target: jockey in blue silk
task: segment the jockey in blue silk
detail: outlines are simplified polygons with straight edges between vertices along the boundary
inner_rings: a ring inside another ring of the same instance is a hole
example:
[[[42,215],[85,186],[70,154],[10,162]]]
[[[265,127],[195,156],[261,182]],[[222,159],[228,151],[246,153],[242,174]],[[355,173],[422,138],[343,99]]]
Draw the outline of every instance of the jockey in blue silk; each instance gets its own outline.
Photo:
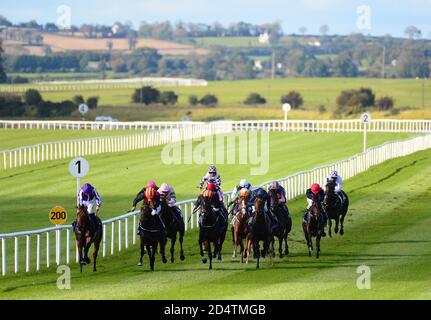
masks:
[[[79,191],[77,205],[80,206],[85,206],[89,215],[90,221],[97,230],[98,222],[96,216],[97,212],[98,213],[102,203],[101,198],[96,189],[90,184],[86,183],[87,184],[83,185]],[[95,215],[94,206],[96,203],[96,213]]]
[[[269,187],[268,186],[268,191],[273,190],[275,190],[277,194],[279,202],[280,207],[283,209],[283,212],[287,220],[289,217],[289,213],[287,207],[287,201],[286,192],[284,188],[280,185],[278,181],[273,181]]]

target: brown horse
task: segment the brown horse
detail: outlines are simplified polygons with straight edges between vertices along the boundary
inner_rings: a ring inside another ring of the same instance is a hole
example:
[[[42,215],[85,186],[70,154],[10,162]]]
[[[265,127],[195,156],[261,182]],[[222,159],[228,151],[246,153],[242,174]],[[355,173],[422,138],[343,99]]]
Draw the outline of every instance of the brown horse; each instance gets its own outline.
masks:
[[[90,219],[89,215],[85,206],[79,206],[77,216],[76,227],[75,232],[76,240],[76,244],[78,249],[80,266],[81,273],[83,265],[88,264],[91,262],[88,256],[88,254],[91,244],[94,243],[93,260],[93,271],[96,272],[96,262],[99,248],[102,237],[103,231],[97,232],[97,227],[92,225]],[[84,257],[83,254],[83,248],[84,250]]]
[[[324,225],[322,219],[323,210],[321,206],[318,202],[313,199],[312,205],[306,212],[305,217],[305,221],[303,221],[303,230],[305,238],[307,242],[308,252],[309,250],[309,256],[311,257],[313,249],[313,245],[312,238],[316,236],[316,258],[319,258],[320,252],[320,242],[322,234],[324,230]]]
[[[234,218],[233,229],[232,227],[233,233],[233,253],[232,257],[235,258],[237,251],[237,247],[240,246],[241,262],[242,264],[244,261],[244,259],[247,255],[243,242],[245,238],[246,240],[247,235],[250,231],[250,229],[247,222],[250,216],[247,205],[249,201],[250,195],[246,196],[248,197],[240,196],[238,200],[239,206],[239,211],[235,214]]]
[[[333,232],[338,233],[339,225],[340,223],[340,235],[344,235],[344,220],[348,210],[349,204],[349,200],[346,194],[342,191],[345,198],[344,203],[341,203],[340,197],[336,194],[335,189],[335,182],[329,181],[326,186],[325,191],[325,196],[323,202],[323,208],[328,217],[328,221],[329,237],[332,237],[332,221],[330,220],[335,220],[336,224]]]
[[[167,238],[171,239],[171,246],[170,250],[171,258],[171,263],[175,262],[174,261],[174,249],[177,238],[177,234],[179,233],[180,250],[180,259],[182,262],[185,258],[184,256],[183,245],[183,241],[185,230],[185,226],[184,221],[179,220],[176,216],[174,212],[177,208],[169,207],[165,198],[161,195],[161,211],[160,216],[166,228],[166,234]]]
[[[139,261],[138,266],[142,266],[143,262],[143,257],[146,251],[148,253],[150,262],[150,267],[151,271],[154,271],[155,257],[159,243],[160,243],[160,252],[162,259],[163,264],[167,262],[165,255],[165,246],[166,240],[165,235],[163,229],[162,223],[159,216],[155,215],[154,217],[152,214],[152,208],[148,204],[144,203],[141,208],[140,224],[141,232],[140,234],[141,246],[140,260]]]

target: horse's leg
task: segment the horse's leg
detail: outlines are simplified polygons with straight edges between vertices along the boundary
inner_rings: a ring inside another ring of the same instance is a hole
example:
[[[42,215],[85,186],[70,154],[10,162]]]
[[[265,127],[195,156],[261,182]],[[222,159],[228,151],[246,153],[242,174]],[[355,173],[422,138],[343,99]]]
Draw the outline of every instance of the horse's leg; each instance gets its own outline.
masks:
[[[98,254],[101,239],[99,238],[94,241],[93,256],[93,272],[96,272],[96,261]]]
[[[145,244],[141,236],[141,246],[140,259],[138,263],[138,266],[142,266],[143,262],[143,256],[144,256],[146,251],[145,246]]]
[[[307,234],[308,232],[308,240],[309,252],[309,256],[311,257],[313,249],[312,236],[312,234],[310,230],[308,228]]]
[[[165,249],[167,241],[167,238],[165,237],[161,237],[163,238],[159,241],[160,243],[160,253],[162,258],[162,262],[164,263],[168,262],[167,261],[165,254]],[[156,246],[157,248],[157,243]]]
[[[341,226],[340,231],[340,235],[344,235],[344,222],[345,214],[347,213],[345,213],[341,215],[340,220],[340,224]]]
[[[149,248],[150,256],[150,267],[151,271],[154,271],[155,260],[155,256],[157,251],[157,241],[153,244],[152,248]],[[163,239],[161,242],[164,241]]]
[[[320,244],[321,236],[321,232],[318,232],[316,239],[316,258],[319,258],[320,254]]]
[[[242,241],[245,241],[241,238],[239,243],[240,245],[241,262],[242,263],[244,263],[244,258],[245,250],[246,250],[244,246],[244,242]]]
[[[257,260],[256,268],[259,269],[260,253],[260,248],[259,241],[255,241],[254,246],[254,250],[256,254],[256,258]]]
[[[282,248],[283,249],[282,247],[283,243],[283,239],[282,237],[278,237],[279,243],[279,257],[282,258],[283,258],[283,252]],[[273,250],[274,252],[274,247]]]
[[[185,258],[183,248],[183,243],[184,235],[185,229],[184,231],[184,226],[181,226],[179,233],[181,234],[179,234],[180,250],[180,260],[183,261],[184,261]]]
[[[88,253],[91,246],[91,239],[92,238],[88,237],[85,244],[84,251],[84,259],[86,264],[89,264],[91,261],[88,256]]]
[[[213,259],[211,248],[211,241],[208,241],[208,246],[207,251],[208,249],[209,264],[209,268],[211,271],[212,267],[212,257]]]
[[[171,258],[171,263],[175,262],[174,261],[174,248],[176,241],[177,236],[175,232],[175,235],[174,236],[171,240],[171,246],[170,250]]]
[[[236,255],[238,243],[238,234],[237,229],[236,231],[234,227],[233,229],[233,251],[232,258],[236,258]]]
[[[285,255],[287,256],[289,254],[288,239],[288,235],[287,228],[283,238],[284,239],[285,247]]]
[[[330,217],[328,215],[328,235],[331,239],[332,235],[332,222]],[[337,229],[338,228],[334,229],[337,230]],[[336,231],[335,231],[336,233],[338,232]]]
[[[78,251],[79,257],[80,269],[81,274],[82,272],[83,261],[82,258],[82,245],[81,241],[78,241],[77,239],[76,243]]]
[[[336,234],[338,233],[339,229],[339,215],[337,215],[335,221],[336,219],[336,225],[334,230]]]

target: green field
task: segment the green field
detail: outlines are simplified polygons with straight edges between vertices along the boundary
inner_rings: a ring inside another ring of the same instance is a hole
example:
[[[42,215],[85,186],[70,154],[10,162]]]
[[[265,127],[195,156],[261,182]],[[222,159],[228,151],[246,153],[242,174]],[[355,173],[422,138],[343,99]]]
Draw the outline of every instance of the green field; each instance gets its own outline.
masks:
[[[163,265],[158,257],[154,274],[148,271],[148,261],[144,259],[144,267],[137,267],[138,251],[137,247],[108,258],[100,259],[98,272],[93,274],[87,266],[80,275],[77,265],[72,266],[71,290],[58,290],[56,286],[57,273],[54,267],[40,273],[9,275],[0,280],[0,299],[228,299],[431,299],[431,253],[429,227],[431,220],[428,207],[431,190],[428,182],[431,177],[431,150],[385,162],[346,182],[343,188],[349,193],[352,204],[346,222],[346,235],[322,240],[322,254],[320,259],[309,258],[300,226],[300,218],[304,205],[304,198],[290,201],[289,206],[294,220],[293,231],[290,235],[290,256],[282,259],[275,258],[273,267],[264,260],[260,270],[256,270],[254,261],[248,265],[241,265],[238,260],[232,261],[229,235],[225,247],[223,263],[216,262],[212,271],[207,270],[208,266],[200,263],[195,230],[186,234],[186,261]],[[25,212],[5,210],[8,214],[8,220],[1,225],[15,230],[21,222],[31,220],[38,226],[38,204],[51,202],[55,197],[50,182],[58,181],[59,194],[65,194],[67,183],[61,177],[56,179],[62,171],[63,163],[59,162],[57,166],[39,166],[34,170],[22,169],[18,172],[2,173],[1,180],[7,178],[8,185],[14,189],[16,184],[26,181],[22,195],[16,195],[14,205],[18,208],[23,198],[27,204]],[[345,148],[331,155],[331,151],[322,147],[329,140],[340,141],[332,135],[319,135],[319,139],[307,134],[290,134],[284,137],[276,134],[271,137],[272,148],[284,151],[271,166],[271,170],[282,171],[296,170],[312,165],[312,150],[321,156],[320,163],[325,163],[327,157],[334,158],[342,157],[352,143],[347,134],[343,139]],[[127,203],[131,195],[122,186],[137,188],[147,178],[147,174],[125,174],[124,168],[113,173],[110,168],[117,164],[130,165],[139,158],[140,153],[110,155],[109,159],[100,156],[90,160],[94,167],[91,178],[95,180],[103,195],[106,207],[114,205],[110,200]],[[172,168],[171,172],[162,171],[160,180],[170,177],[173,181],[188,180],[178,184],[179,194],[191,197],[189,185],[196,181],[190,171]],[[357,268],[360,264],[371,267],[371,290],[360,290],[356,288]],[[241,175],[242,167],[232,168],[222,167],[226,186],[235,181],[228,174]],[[158,148],[146,151],[145,164],[156,162],[152,155],[158,156]],[[301,145],[301,154],[291,153],[289,141]],[[9,206],[2,191],[0,207]],[[33,181],[31,177],[39,178],[42,174],[44,182]],[[6,197],[10,197],[16,190],[8,190]],[[291,160],[296,162],[296,167],[290,165]],[[100,169],[102,163],[107,166]],[[305,159],[310,162],[301,163]],[[118,181],[120,174],[123,179]]]
[[[397,115],[386,112],[373,112],[373,118],[431,119],[431,82],[426,80],[424,90],[424,108],[422,108],[422,80],[408,79],[391,79],[337,78],[285,78],[287,79],[265,80],[220,81],[210,82],[207,87],[192,87],[162,88],[162,90],[174,90],[179,96],[178,105],[170,107],[158,106],[140,106],[131,104],[131,97],[134,89],[122,89],[71,91],[54,91],[41,93],[45,100],[57,101],[70,100],[75,94],[82,94],[86,99],[90,96],[96,96],[100,97],[98,109],[87,116],[92,119],[97,115],[103,115],[107,114],[122,120],[181,120],[186,112],[191,111],[193,120],[230,119],[236,120],[249,119],[283,119],[283,113],[280,106],[280,97],[292,90],[300,91],[304,99],[304,109],[292,111],[289,115],[290,119],[327,119],[332,116],[331,112],[336,108],[336,99],[342,90],[355,89],[362,87],[370,87],[375,93],[377,98],[383,96],[392,96],[395,100],[395,107],[406,110]],[[216,94],[220,102],[218,108],[193,107],[188,104],[188,96],[193,95],[200,97],[208,93]],[[248,95],[253,92],[259,93],[267,99],[268,103],[264,106],[246,106],[242,103]],[[320,114],[317,109],[322,104],[328,112]],[[79,119],[79,114],[75,113],[72,118]],[[116,107],[123,107],[118,111]]]

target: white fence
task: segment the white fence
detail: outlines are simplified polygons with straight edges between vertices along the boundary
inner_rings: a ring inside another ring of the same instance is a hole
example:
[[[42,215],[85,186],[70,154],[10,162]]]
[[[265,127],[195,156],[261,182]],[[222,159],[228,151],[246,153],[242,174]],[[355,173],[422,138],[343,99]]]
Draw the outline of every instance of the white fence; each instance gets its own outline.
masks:
[[[215,123],[203,124],[185,125],[162,130],[145,132],[138,134],[119,136],[115,136],[88,138],[55,142],[49,142],[28,146],[21,147],[11,150],[0,150],[0,170],[4,170],[14,168],[30,165],[49,160],[58,160],[80,156],[92,155],[105,153],[129,151],[166,144],[170,142],[181,141],[214,134],[227,133],[231,132],[232,128],[223,124]]]
[[[425,135],[399,141],[388,142],[379,146],[373,147],[362,153],[353,156],[345,160],[298,173],[279,180],[287,191],[288,198],[292,199],[304,194],[307,188],[314,182],[322,183],[331,170],[337,170],[346,180],[360,173],[366,171],[372,166],[379,164],[389,159],[408,155],[415,152],[431,148],[431,135]],[[53,260],[57,265],[64,263],[70,264],[72,247],[76,245],[74,240],[70,241],[71,235],[71,226],[61,226],[44,229],[5,234],[0,234],[2,253],[1,259],[2,263],[2,275],[6,274],[8,263],[8,251],[13,251],[13,262],[9,264],[14,266],[14,271],[18,273],[21,259],[19,246],[20,240],[25,238],[25,271],[30,272],[32,263],[36,264],[33,268],[38,272],[41,268],[42,258],[44,255],[47,268]],[[136,243],[136,233],[139,210],[104,221],[103,226],[102,256],[112,255]],[[187,230],[192,229],[198,226],[198,214],[190,220],[194,199],[177,202],[183,212]],[[260,186],[265,188],[272,182],[264,182]],[[51,242],[51,234],[55,234],[55,242]],[[225,201],[229,198],[230,194],[225,194]],[[35,243],[36,250],[31,251]],[[46,248],[43,255],[42,248]],[[11,248],[8,250],[8,243]],[[44,246],[41,245],[44,240]]]
[[[145,85],[152,85],[160,87],[176,87],[207,86],[208,82],[202,79],[173,78],[153,77],[146,77],[144,78],[112,79],[100,80],[60,81],[38,82],[37,83],[13,85],[0,85],[0,92],[9,93],[23,93],[30,89],[36,89],[42,92],[57,91],[80,91],[101,90],[124,89],[132,89],[139,88]]]
[[[209,123],[201,122],[175,122],[171,121],[155,122],[144,121],[128,122],[102,122],[80,121],[20,121],[0,120],[0,128],[33,129],[48,129],[55,130],[59,129],[82,130],[162,130],[172,128],[180,128],[192,126],[201,126]],[[220,121],[212,122],[212,124],[231,126],[233,130],[255,130],[278,131],[311,132],[361,132],[364,127],[360,120],[254,120],[252,121]],[[412,133],[431,133],[431,120],[376,119],[367,125],[367,130],[371,132],[389,132]]]

